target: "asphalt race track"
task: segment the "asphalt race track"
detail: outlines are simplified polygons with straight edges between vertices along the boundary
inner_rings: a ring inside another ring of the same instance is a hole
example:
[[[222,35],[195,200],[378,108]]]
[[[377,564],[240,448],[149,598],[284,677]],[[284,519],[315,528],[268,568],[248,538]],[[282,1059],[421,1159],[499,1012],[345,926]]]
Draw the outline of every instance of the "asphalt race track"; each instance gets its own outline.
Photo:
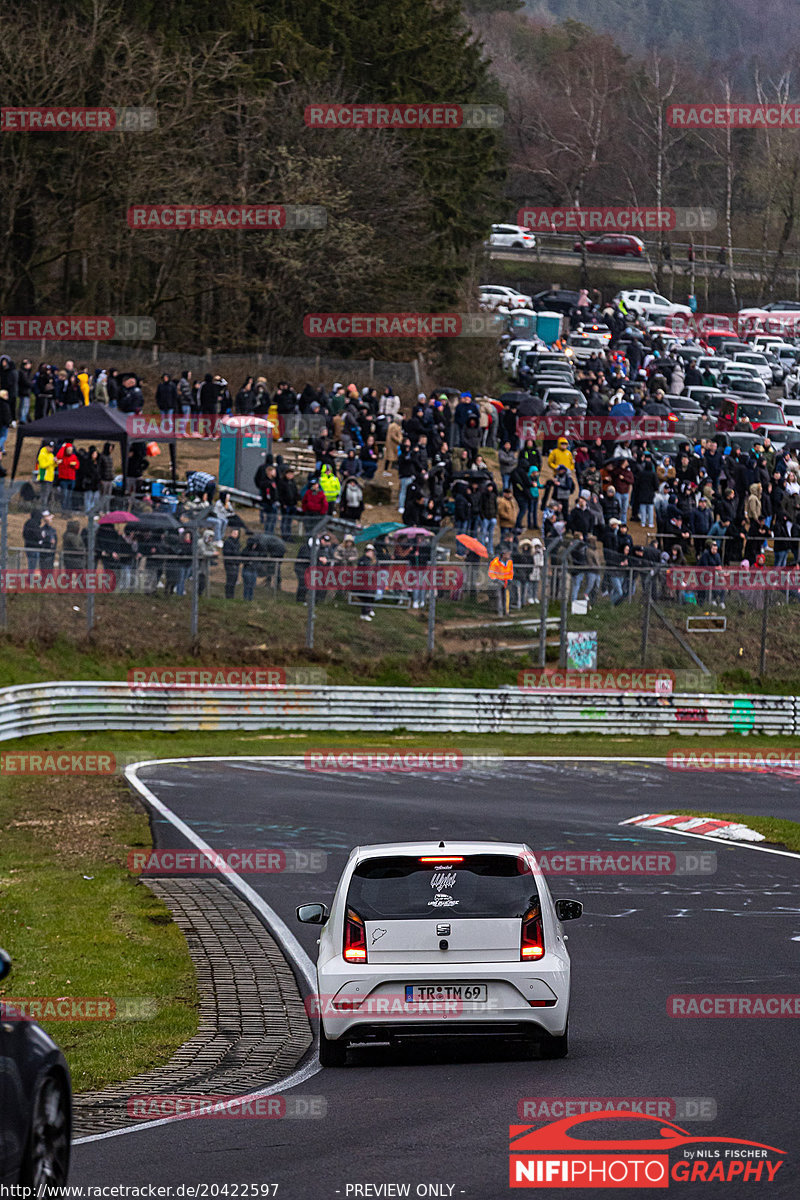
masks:
[[[489,1044],[422,1049],[398,1056],[387,1050],[357,1051],[346,1069],[317,1071],[292,1093],[326,1099],[326,1117],[306,1120],[187,1119],[76,1145],[71,1184],[278,1183],[282,1200],[409,1194],[449,1196],[483,1200],[508,1195],[508,1126],[528,1122],[517,1106],[525,1097],[707,1097],[717,1103],[714,1121],[676,1121],[698,1136],[719,1135],[766,1143],[788,1152],[775,1182],[669,1183],[682,1195],[799,1197],[800,1083],[798,1021],[784,1019],[675,1019],[667,1016],[667,997],[675,993],[794,993],[800,991],[800,859],[619,825],[626,817],[676,806],[768,814],[800,821],[799,789],[794,781],[765,774],[677,773],[651,763],[514,761],[450,775],[318,774],[295,764],[236,760],[157,765],[140,769],[140,778],[163,803],[214,848],[271,847],[322,848],[329,854],[324,875],[248,875],[246,880],[286,923],[313,960],[317,931],[294,921],[294,908],[303,901],[329,901],[348,853],[355,844],[436,837],[526,841],[536,850],[717,849],[717,872],[709,876],[550,878],[552,894],[583,900],[585,917],[567,926],[573,971],[569,1058],[561,1061],[524,1061],[513,1051]],[[185,847],[187,841],[169,822],[157,816],[153,825],[158,846]],[[410,1191],[351,1190],[366,1184],[409,1184]],[[548,1193],[595,1197],[598,1191],[571,1187]],[[439,1190],[417,1191],[417,1185],[439,1185]],[[640,1189],[613,1190],[634,1197]]]

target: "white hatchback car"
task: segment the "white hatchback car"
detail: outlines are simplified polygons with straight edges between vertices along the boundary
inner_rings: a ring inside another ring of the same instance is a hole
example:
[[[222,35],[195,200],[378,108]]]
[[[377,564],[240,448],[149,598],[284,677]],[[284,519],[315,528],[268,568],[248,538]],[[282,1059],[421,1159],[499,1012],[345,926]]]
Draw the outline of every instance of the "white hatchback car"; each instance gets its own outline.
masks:
[[[518,292],[514,289],[503,285],[482,285],[479,289],[479,307],[486,309],[495,310],[503,308],[510,310],[524,308],[528,309],[532,308],[532,300],[531,296]]]
[[[301,922],[321,925],[317,971],[320,1036],[319,1058],[323,1066],[344,1066],[349,1044],[393,1044],[426,1038],[499,1036],[537,1046],[543,1058],[567,1056],[571,966],[561,922],[581,916],[582,903],[572,900],[554,900],[532,851],[524,844],[481,842],[418,842],[360,846],[352,851],[329,908],[319,903],[299,906],[297,916]]]
[[[675,303],[657,293],[647,290],[620,291],[615,297],[616,301],[622,299],[628,311],[638,313],[654,321],[659,321],[666,317],[683,316],[688,320],[692,318],[692,311],[688,306]]]
[[[511,224],[492,224],[490,233],[490,237],[486,245],[497,248],[535,249],[536,243],[535,235],[528,228]]]

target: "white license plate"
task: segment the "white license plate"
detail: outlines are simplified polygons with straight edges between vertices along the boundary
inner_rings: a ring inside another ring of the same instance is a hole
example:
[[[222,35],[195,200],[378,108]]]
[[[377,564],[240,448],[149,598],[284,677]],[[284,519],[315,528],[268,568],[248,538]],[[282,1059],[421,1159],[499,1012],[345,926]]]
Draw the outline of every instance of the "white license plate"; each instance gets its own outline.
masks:
[[[449,1000],[456,1000],[476,1002],[486,1002],[488,998],[486,984],[428,984],[424,985],[405,985],[405,1002],[410,1003]]]

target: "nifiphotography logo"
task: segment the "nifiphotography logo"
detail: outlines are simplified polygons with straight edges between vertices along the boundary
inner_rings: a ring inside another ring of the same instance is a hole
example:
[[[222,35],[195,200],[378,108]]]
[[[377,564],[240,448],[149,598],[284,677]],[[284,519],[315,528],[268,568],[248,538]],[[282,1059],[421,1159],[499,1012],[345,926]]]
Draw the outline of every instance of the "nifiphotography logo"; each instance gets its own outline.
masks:
[[[661,1117],[621,1110],[573,1115],[538,1128],[527,1125],[510,1125],[510,1187],[568,1188],[666,1188],[674,1183],[752,1182],[771,1183],[785,1164],[785,1151],[763,1143],[732,1137],[695,1135]],[[627,1122],[630,1136],[620,1129],[620,1122]]]

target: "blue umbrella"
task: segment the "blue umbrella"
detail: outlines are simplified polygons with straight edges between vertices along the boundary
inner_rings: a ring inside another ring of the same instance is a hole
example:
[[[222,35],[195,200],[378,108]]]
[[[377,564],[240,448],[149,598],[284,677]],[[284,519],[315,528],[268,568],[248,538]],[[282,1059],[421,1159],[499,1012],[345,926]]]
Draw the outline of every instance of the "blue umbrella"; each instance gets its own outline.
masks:
[[[356,544],[373,540],[402,528],[402,523],[396,522],[383,522],[371,525],[362,530],[355,536],[354,540]]]

